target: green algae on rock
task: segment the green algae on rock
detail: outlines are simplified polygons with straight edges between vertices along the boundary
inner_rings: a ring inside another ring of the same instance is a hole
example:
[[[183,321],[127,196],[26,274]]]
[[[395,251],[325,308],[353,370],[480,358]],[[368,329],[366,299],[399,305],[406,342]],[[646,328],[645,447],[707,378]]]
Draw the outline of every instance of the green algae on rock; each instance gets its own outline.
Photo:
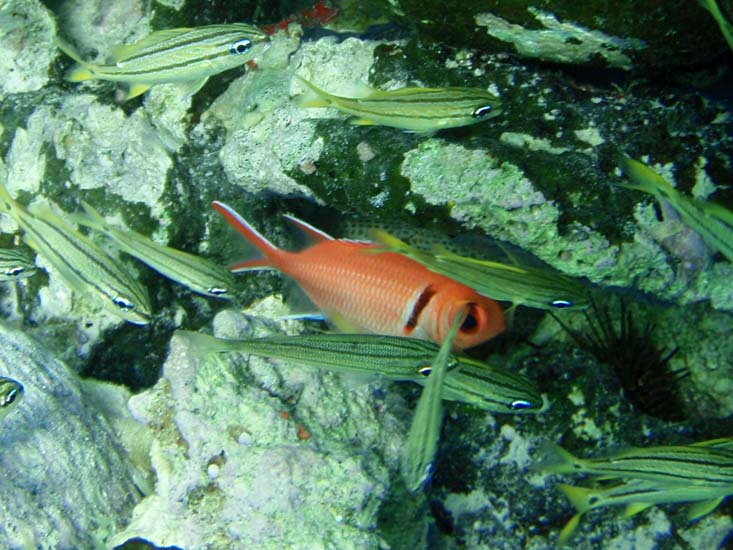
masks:
[[[395,0],[390,3],[397,18],[415,27],[422,39],[455,47],[477,48],[487,52],[509,52],[555,62],[624,68],[636,67],[657,70],[663,67],[688,67],[708,61],[721,53],[726,46],[709,14],[694,1],[672,0],[660,4],[622,0],[617,2],[558,0],[539,2],[532,0],[505,2],[497,0],[471,0],[462,2],[459,9],[450,9],[445,3],[419,0]],[[684,48],[669,48],[670,39]]]

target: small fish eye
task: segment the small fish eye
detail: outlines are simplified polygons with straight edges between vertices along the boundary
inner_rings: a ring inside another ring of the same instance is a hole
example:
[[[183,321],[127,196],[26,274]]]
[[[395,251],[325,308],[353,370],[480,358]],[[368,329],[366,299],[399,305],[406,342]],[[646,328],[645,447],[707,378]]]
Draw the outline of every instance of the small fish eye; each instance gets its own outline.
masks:
[[[251,48],[252,44],[251,40],[245,38],[237,41],[233,43],[230,47],[230,54],[242,54],[246,52]]]
[[[0,406],[4,407],[7,406],[11,405],[16,399],[19,393],[17,388],[15,388],[10,391],[0,403]]]
[[[519,410],[532,408],[532,404],[530,402],[523,400],[516,400],[511,402],[509,406],[513,410]]]
[[[228,289],[224,288],[212,287],[213,288],[208,288],[207,291],[209,294],[216,295],[222,295],[228,293]]]
[[[432,367],[431,366],[427,366],[425,367],[421,367],[418,371],[420,374],[426,377],[430,375],[432,371]]]
[[[549,304],[554,307],[559,309],[571,307],[574,305],[572,301],[568,300],[554,300]]]
[[[113,298],[112,302],[124,312],[132,311],[135,307],[133,303],[126,299],[118,296]]]
[[[493,112],[493,106],[489,105],[485,105],[474,110],[473,115],[474,118],[481,118]]]

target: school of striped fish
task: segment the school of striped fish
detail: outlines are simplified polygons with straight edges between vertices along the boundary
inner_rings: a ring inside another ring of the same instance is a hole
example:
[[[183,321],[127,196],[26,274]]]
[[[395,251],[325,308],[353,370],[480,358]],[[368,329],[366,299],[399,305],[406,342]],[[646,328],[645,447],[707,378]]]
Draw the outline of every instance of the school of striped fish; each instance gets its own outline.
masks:
[[[490,413],[538,414],[548,405],[531,380],[509,369],[470,358],[462,351],[487,342],[505,331],[505,311],[499,302],[542,310],[581,309],[589,305],[591,291],[585,283],[552,269],[492,258],[473,258],[448,250],[443,242],[422,249],[376,226],[367,241],[337,239],[291,214],[284,218],[314,243],[298,252],[279,249],[229,205],[216,200],[210,206],[261,255],[226,267],[203,256],[166,246],[110,221],[81,198],[78,212],[64,212],[52,206],[26,207],[13,198],[0,181],[0,210],[16,221],[24,242],[88,305],[136,325],[148,324],[156,317],[146,289],[124,263],[75,226],[83,226],[154,271],[197,294],[237,303],[234,274],[260,270],[276,270],[293,279],[335,330],[322,333],[226,340],[198,332],[180,331],[200,354],[250,354],[307,367],[416,383],[422,387],[402,459],[401,472],[408,491],[419,492],[430,480],[438,450],[444,400],[462,403]],[[627,517],[658,503],[694,502],[688,517],[693,520],[713,510],[733,489],[733,442],[726,438],[698,444],[625,449],[604,457],[578,459],[558,446],[548,447],[538,469],[557,474],[589,474],[599,481],[589,488],[558,484],[577,512],[559,534],[559,543],[568,542],[584,514],[605,506],[626,506]],[[111,81],[126,86],[120,97],[127,101],[160,84],[177,84],[185,97],[197,93],[212,76],[251,62],[269,48],[270,35],[254,25],[235,23],[155,31],[138,41],[112,49],[104,63],[86,61],[66,39],[56,37],[57,48],[76,63],[64,77],[73,83],[89,80]],[[305,92],[294,101],[306,109],[334,109],[349,116],[354,125],[379,125],[421,134],[480,123],[501,115],[501,101],[492,93],[480,88],[405,88],[393,90],[368,90],[350,97],[331,94],[299,74],[292,76]],[[733,262],[733,213],[716,204],[686,197],[644,163],[622,156],[620,166],[630,181],[618,184],[669,204],[709,247]],[[0,248],[0,282],[20,284],[38,271],[27,247]],[[20,382],[0,376],[0,420],[18,405],[25,390]],[[703,1],[729,40],[730,30],[715,2]]]

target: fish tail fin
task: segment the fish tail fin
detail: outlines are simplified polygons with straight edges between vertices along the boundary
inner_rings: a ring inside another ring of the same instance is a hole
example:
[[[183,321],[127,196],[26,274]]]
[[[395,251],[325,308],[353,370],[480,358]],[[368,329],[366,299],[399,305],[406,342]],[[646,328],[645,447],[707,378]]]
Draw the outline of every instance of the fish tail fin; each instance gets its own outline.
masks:
[[[85,201],[81,201],[81,205],[84,211],[83,213],[75,213],[71,215],[71,219],[76,223],[92,229],[96,231],[104,233],[108,228],[108,224],[102,215],[89,204]]]
[[[319,88],[309,81],[298,75],[294,75],[307,89],[306,93],[300,96],[298,100],[298,105],[303,108],[322,108],[331,106],[332,102],[331,95],[327,92]]]
[[[570,473],[578,471],[579,460],[569,452],[558,445],[550,442],[544,442],[540,449],[540,454],[541,458],[539,462],[531,467],[532,469],[539,470],[551,473]]]
[[[66,73],[64,77],[67,81],[76,82],[94,79],[95,76],[91,68],[91,64],[83,60],[81,57],[71,45],[56,35],[54,39],[58,48],[77,63],[77,66],[73,67]]]
[[[189,344],[192,349],[200,358],[210,354],[222,353],[234,351],[230,341],[210,335],[192,331],[182,330],[178,330],[174,333],[180,337],[184,338]]]
[[[557,546],[562,546],[566,544],[572,536],[576,530],[579,524],[582,514],[578,513],[573,516],[566,524],[560,532],[558,538],[557,542]]]
[[[268,268],[278,268],[280,254],[280,250],[255,229],[233,209],[224,203],[217,201],[212,201],[212,207],[223,216],[228,223],[235,229],[250,243],[262,253],[263,258],[243,262],[230,267],[230,271],[237,272],[253,269]]]
[[[626,156],[619,157],[619,164],[626,176],[629,178],[630,182],[620,183],[619,185],[626,188],[642,191],[655,196],[666,196],[670,190],[674,189],[670,183],[644,163],[638,161]]]
[[[593,489],[568,485],[566,484],[559,483],[555,486],[565,495],[576,510],[580,515],[591,509],[590,498],[594,491]]]

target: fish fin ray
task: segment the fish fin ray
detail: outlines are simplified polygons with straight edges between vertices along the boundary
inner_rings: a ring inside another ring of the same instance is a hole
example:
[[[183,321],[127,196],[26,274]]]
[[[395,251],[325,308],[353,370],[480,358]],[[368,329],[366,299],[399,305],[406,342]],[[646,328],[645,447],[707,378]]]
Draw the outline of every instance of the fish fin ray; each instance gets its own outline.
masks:
[[[81,201],[81,205],[83,209],[84,213],[75,213],[70,215],[70,218],[76,223],[92,229],[99,232],[104,232],[108,229],[108,224],[102,215],[88,203],[85,201]]]
[[[725,497],[719,497],[711,500],[697,502],[690,506],[687,513],[688,520],[692,521],[700,518],[710,513],[719,506],[719,505]]]
[[[123,62],[134,55],[138,55],[145,49],[154,46],[191,30],[190,28],[176,28],[174,29],[166,29],[153,32],[145,37],[133,43],[119,45],[112,48],[108,58],[111,63],[118,63]]]
[[[228,224],[239,232],[247,241],[258,249],[263,254],[264,258],[242,262],[231,267],[230,270],[236,272],[251,269],[277,268],[276,264],[280,250],[255,229],[231,207],[219,201],[212,201],[212,207],[224,217]]]
[[[323,231],[318,229],[304,221],[290,214],[285,214],[284,217],[288,222],[300,231],[318,242],[332,241],[334,238]]]
[[[207,82],[209,77],[205,77],[201,79],[184,82],[178,85],[178,87],[182,95],[184,100],[188,99],[197,93]]]
[[[550,442],[544,442],[540,447],[541,460],[530,468],[537,470],[553,473],[570,473],[582,470],[575,468],[579,460],[569,452],[557,444]]]
[[[593,489],[583,487],[573,486],[561,483],[559,483],[555,486],[565,495],[576,510],[580,515],[591,509],[591,506],[589,502],[589,497],[592,492],[593,494]]]
[[[642,502],[637,503],[632,503],[626,506],[621,516],[622,518],[626,519],[638,514],[647,509],[655,505],[654,503]]]
[[[306,92],[299,97],[297,101],[298,106],[302,108],[323,108],[332,106],[331,94],[321,89],[314,84],[302,77],[296,74],[295,77],[298,81],[306,87]]]
[[[93,69],[93,64],[86,61],[80,56],[73,46],[58,36],[54,36],[55,45],[66,55],[75,61],[77,65],[68,70],[64,76],[64,79],[71,82],[77,82],[89,80],[96,78]]]
[[[557,542],[557,546],[561,546],[567,543],[572,536],[576,530],[579,524],[582,514],[578,513],[573,516],[566,524],[562,529],[559,534]]]
[[[228,267],[229,271],[233,273],[237,273],[249,271],[272,270],[276,270],[276,268],[270,264],[268,258],[259,258],[257,259],[249,260],[237,263]]]

